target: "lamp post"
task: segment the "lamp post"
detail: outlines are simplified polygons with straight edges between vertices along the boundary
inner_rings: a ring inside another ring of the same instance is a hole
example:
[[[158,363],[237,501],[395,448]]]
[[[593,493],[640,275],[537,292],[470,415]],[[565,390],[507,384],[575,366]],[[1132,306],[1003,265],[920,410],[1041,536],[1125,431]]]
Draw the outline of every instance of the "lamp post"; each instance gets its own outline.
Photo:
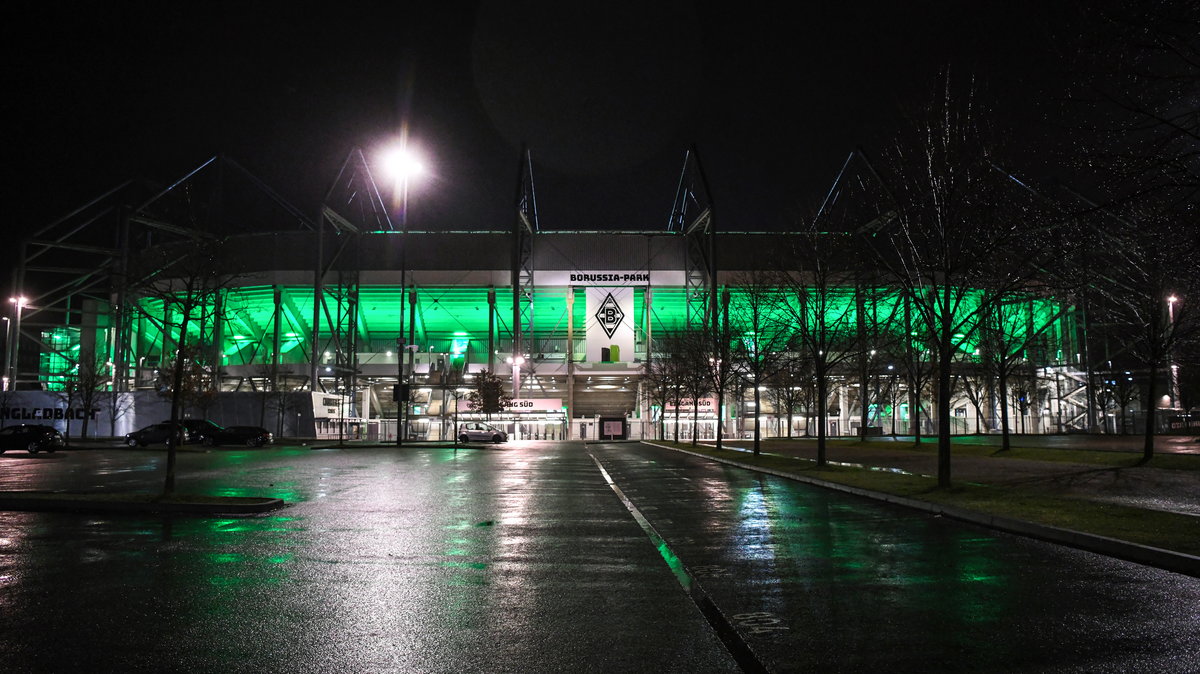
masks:
[[[406,135],[397,147],[389,151],[383,158],[384,167],[394,180],[393,198],[399,211],[400,229],[402,236],[407,234],[407,215],[410,180],[424,172],[423,164],[407,147]],[[405,292],[407,268],[406,261],[407,240],[403,237],[401,241],[400,262],[399,326],[397,341],[397,384],[395,397],[397,405],[397,429],[396,446],[402,446],[405,433],[404,421],[410,397],[404,372],[404,356],[407,346],[404,333],[405,323]]]
[[[519,354],[506,358],[506,362],[512,366],[512,397],[515,399],[519,397],[520,385],[520,368],[525,362],[524,356]]]
[[[0,318],[5,323],[5,354],[3,376],[3,382],[0,382],[0,390],[8,390],[8,383],[10,374],[11,337],[11,319],[6,316]]]
[[[512,367],[512,397],[514,401],[519,397],[520,385],[520,370],[525,361],[524,355],[515,354],[505,359]],[[520,423],[518,419],[514,417],[514,439],[520,440]]]
[[[16,371],[18,367],[20,331],[23,308],[28,306],[28,300],[24,296],[10,297],[10,302],[16,306],[15,322],[11,332],[6,331],[10,338],[6,343],[6,362],[7,390],[16,390]]]
[[[1174,357],[1174,333],[1175,327],[1174,310],[1174,306],[1178,299],[1174,294],[1167,298],[1168,304],[1168,330],[1170,330],[1170,338],[1168,343],[1171,347],[1168,354],[1171,405],[1172,409],[1178,408],[1180,401],[1180,394],[1179,367]]]

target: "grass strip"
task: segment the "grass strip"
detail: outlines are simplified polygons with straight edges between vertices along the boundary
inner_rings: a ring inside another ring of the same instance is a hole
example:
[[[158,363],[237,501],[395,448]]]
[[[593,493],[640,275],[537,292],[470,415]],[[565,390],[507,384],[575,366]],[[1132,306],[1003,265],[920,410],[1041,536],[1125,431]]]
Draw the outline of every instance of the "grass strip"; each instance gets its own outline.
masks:
[[[893,495],[1098,535],[1193,555],[1200,555],[1200,517],[1065,496],[1056,496],[1018,487],[957,484],[947,489],[938,488],[934,479],[908,474],[845,466],[817,467],[814,461],[787,457],[751,454],[683,443],[660,443],[700,454]]]
[[[1200,454],[1156,454],[1149,463],[1140,464],[1141,452],[1012,446],[1005,452],[994,446],[959,443],[952,443],[952,455],[1001,460],[1016,459],[1062,463],[1078,463],[1113,468],[1132,467],[1138,465],[1173,470],[1200,471]],[[923,442],[919,445],[909,442],[881,443],[856,440],[827,440],[827,446],[850,449],[885,449],[932,455],[937,453],[937,443]],[[772,439],[761,443],[764,451],[787,447],[816,447],[816,439],[802,439],[782,440]],[[740,441],[741,445],[750,446],[746,441]]]

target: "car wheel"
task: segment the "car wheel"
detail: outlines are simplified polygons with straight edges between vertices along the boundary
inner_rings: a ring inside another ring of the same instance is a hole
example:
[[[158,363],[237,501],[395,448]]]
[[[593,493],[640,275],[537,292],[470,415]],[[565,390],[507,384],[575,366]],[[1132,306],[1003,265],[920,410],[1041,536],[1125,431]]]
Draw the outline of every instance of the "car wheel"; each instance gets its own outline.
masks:
[[[28,453],[35,454],[39,451],[39,447],[37,441],[32,442],[28,443],[27,448]]]
[[[135,438],[131,437],[127,439],[126,444],[131,447],[136,447],[142,444]]]
[[[260,441],[256,438],[250,438],[245,441],[245,445],[248,447],[256,447],[260,446]]]
[[[459,436],[459,440],[460,442],[465,443],[469,441],[468,435],[464,434]]]
[[[492,436],[492,442],[495,443],[500,443],[501,441],[501,436],[497,434]]]
[[[206,436],[202,438],[202,444],[205,446],[213,446],[216,444],[214,439],[210,437]]]

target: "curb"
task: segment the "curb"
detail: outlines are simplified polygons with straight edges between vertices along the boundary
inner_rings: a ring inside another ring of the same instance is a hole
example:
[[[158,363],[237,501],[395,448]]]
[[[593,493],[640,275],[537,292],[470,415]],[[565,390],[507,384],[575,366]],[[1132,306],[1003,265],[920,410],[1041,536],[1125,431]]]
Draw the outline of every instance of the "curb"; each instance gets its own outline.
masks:
[[[65,496],[80,494],[63,492],[0,492],[0,510],[42,512],[153,514],[185,514],[246,515],[259,514],[284,507],[286,503],[280,498],[225,497],[228,502],[222,503],[130,501],[113,501],[64,498],[60,499],[50,498],[57,494]]]
[[[455,449],[453,444],[434,442],[426,444],[418,442],[410,442],[398,447],[395,443],[388,444],[372,443],[349,443],[342,445],[313,445],[307,447],[312,450],[346,449]],[[491,447],[496,445],[492,443],[460,443],[457,448],[460,449],[484,446]]]
[[[1059,544],[1195,577],[1200,577],[1200,557],[1098,535],[942,505],[850,486],[699,453],[642,440],[644,444],[758,472],[931,513],[1009,533]]]

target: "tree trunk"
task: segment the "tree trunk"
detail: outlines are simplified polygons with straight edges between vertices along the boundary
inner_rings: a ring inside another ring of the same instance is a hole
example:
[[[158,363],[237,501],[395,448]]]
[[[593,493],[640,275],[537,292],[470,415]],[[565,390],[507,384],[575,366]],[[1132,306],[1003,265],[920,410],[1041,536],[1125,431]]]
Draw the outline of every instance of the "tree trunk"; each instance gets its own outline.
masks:
[[[1007,374],[1004,367],[1002,365],[998,379],[999,387],[999,397],[1001,408],[1001,430],[1002,438],[1001,451],[1006,451],[1010,449],[1010,434],[1008,422]]]
[[[717,450],[722,449],[723,414],[724,388],[717,391],[716,419],[715,434],[715,446]]]
[[[754,437],[753,452],[756,457],[760,454],[760,423],[761,397],[759,389],[758,379],[756,376],[754,388],[755,411],[754,420]]]
[[[1147,384],[1145,424],[1143,455],[1140,463],[1147,463],[1153,458],[1154,450],[1154,427],[1156,418],[1155,387],[1158,368],[1157,363],[1152,363],[1149,368],[1149,376]]]
[[[174,366],[170,421],[172,428],[172,432],[167,444],[167,457],[166,474],[164,484],[164,495],[175,493],[175,489],[177,446],[182,439],[177,431],[179,422],[182,395],[187,326],[190,319],[190,307],[186,307],[182,317],[179,340],[176,345],[176,356]]]
[[[948,279],[942,290],[943,295],[940,320],[940,332],[938,360],[938,392],[937,409],[938,447],[938,482],[940,487],[949,487],[951,480],[951,424],[950,411],[952,388],[951,354],[953,347],[952,338],[951,291]]]
[[[828,388],[825,374],[822,367],[818,372],[817,379],[817,466],[824,466],[826,463],[826,428],[825,417],[827,406],[827,400]]]
[[[694,448],[698,443],[698,407],[699,409],[698,399],[693,398],[693,408],[694,406],[691,439],[691,444]]]
[[[949,364],[950,349],[948,344],[942,347],[941,359],[938,376],[937,426],[938,430],[938,481],[939,487],[949,487],[951,482],[951,454],[950,401],[952,382]]]
[[[865,303],[861,286],[856,284],[855,292],[856,324],[856,334],[858,345],[859,359],[860,440],[865,442],[867,437],[867,428],[870,421],[868,411],[868,388],[869,384],[868,367],[868,351],[866,347],[865,315],[866,311]]]
[[[919,388],[916,384],[916,378],[914,377],[910,385],[909,398],[910,420],[910,430],[914,438],[914,445],[920,445],[922,435],[920,422],[921,418],[921,409]],[[914,363],[918,368],[920,363]]]

